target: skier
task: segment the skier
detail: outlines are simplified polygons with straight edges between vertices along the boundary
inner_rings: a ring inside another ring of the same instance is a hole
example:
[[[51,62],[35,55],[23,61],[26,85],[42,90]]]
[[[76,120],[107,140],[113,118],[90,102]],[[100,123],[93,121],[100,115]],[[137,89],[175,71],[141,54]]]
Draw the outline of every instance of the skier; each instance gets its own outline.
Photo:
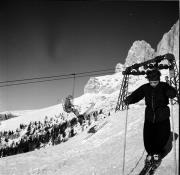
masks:
[[[169,102],[169,98],[173,98],[176,97],[176,89],[171,86],[167,83],[165,82],[161,82],[160,79],[161,74],[159,70],[155,69],[147,71],[146,76],[149,82],[141,86],[125,99],[124,102],[126,105],[135,103],[141,100],[145,97],[145,102],[146,106],[145,113],[145,117],[143,135],[145,149],[147,153],[146,159],[145,162],[145,168],[152,165],[154,166],[154,172],[156,168],[157,169],[161,162],[163,157],[164,149],[165,146],[170,136],[170,110],[168,106]]]
[[[80,114],[78,110],[76,109],[74,104],[73,103],[73,97],[72,95],[68,95],[70,96],[66,97],[65,102],[64,100],[63,107],[64,111],[68,112],[66,113],[70,113],[72,112],[77,116],[77,120],[80,124],[82,126],[84,124],[86,124],[87,116],[87,114],[89,111],[90,110],[94,107],[95,104],[93,102],[91,105],[83,114]]]
[[[64,110],[68,113],[73,112],[77,117],[79,114],[79,113],[77,109],[75,109],[75,107],[73,103],[73,97],[74,96],[70,95],[65,99],[64,106]]]

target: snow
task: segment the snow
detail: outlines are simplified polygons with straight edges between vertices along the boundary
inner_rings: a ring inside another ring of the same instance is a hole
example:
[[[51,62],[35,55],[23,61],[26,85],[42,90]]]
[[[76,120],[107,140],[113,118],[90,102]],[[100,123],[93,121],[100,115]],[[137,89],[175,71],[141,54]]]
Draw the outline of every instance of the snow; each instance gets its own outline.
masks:
[[[50,107],[37,110],[33,110],[25,113],[18,117],[9,119],[10,120],[2,121],[1,124],[0,129],[1,131],[6,130],[15,130],[20,127],[18,126],[21,124],[28,124],[32,121],[44,121],[44,120],[47,115],[50,119],[51,116],[54,117],[59,114],[59,113],[63,111],[62,107],[63,106],[59,104],[59,105],[52,106]]]
[[[16,155],[2,158],[0,160],[0,174],[7,175],[93,175],[121,175],[122,170],[124,141],[124,134],[126,111],[120,111],[116,112],[112,112],[111,116],[99,122],[102,123],[106,121],[109,122],[96,133],[86,140],[85,139],[88,135],[87,130],[76,136],[71,138],[66,142],[61,144],[26,153]],[[137,162],[141,157],[144,150],[143,145],[142,133],[144,118],[144,112],[142,112],[142,108],[130,108],[128,112],[127,142],[125,164],[125,174],[128,174],[135,166]],[[157,175],[167,175],[174,174],[174,154],[173,149],[164,159],[161,165],[157,171]],[[173,108],[175,122],[175,132],[178,133],[178,105],[174,105]],[[145,153],[132,174],[137,174],[143,166],[144,160],[146,154]],[[177,141],[177,156],[179,148],[178,147],[179,143]]]
[[[10,113],[15,115],[16,116],[20,116],[31,112],[34,110],[18,110],[16,111],[5,111],[0,113],[1,114],[10,114]]]
[[[5,175],[121,175],[123,162],[122,161],[124,145],[124,132],[126,115],[126,111],[120,111],[114,113],[117,102],[119,93],[119,89],[109,94],[101,92],[97,93],[86,93],[79,97],[74,99],[74,104],[78,106],[81,114],[82,113],[87,110],[92,103],[96,103],[94,107],[91,111],[99,111],[103,108],[103,112],[106,116],[110,112],[111,115],[99,121],[99,125],[106,121],[108,123],[97,132],[90,137],[87,132],[88,128],[81,133],[71,138],[66,142],[55,146],[51,146],[30,152],[6,157],[0,158],[0,174]],[[134,105],[131,105],[128,111],[127,143],[125,165],[125,174],[128,174],[140,158],[144,150],[142,137],[144,117],[144,100]],[[60,104],[37,110],[21,111],[13,112],[20,115],[17,117],[1,122],[0,131],[9,130],[14,130],[18,128],[20,124],[28,124],[32,121],[44,121],[45,117],[48,116],[48,118],[54,117],[64,112],[61,104]],[[156,174],[158,175],[169,175],[174,173],[174,154],[172,150],[164,159]],[[115,74],[106,76],[98,77],[100,82],[104,82],[103,86],[106,86],[108,82],[116,87],[118,81],[122,80],[122,74],[116,72]],[[131,92],[142,84],[147,83],[147,80],[142,76],[131,76],[129,84],[129,92]],[[175,132],[179,134],[179,120],[178,116],[179,112],[179,106],[174,104],[173,109]],[[143,166],[145,155],[144,154],[142,159],[132,174],[137,174]],[[162,72],[162,80],[164,80],[164,76],[168,74],[166,70]],[[179,144],[179,140],[177,140],[176,147],[178,156]]]

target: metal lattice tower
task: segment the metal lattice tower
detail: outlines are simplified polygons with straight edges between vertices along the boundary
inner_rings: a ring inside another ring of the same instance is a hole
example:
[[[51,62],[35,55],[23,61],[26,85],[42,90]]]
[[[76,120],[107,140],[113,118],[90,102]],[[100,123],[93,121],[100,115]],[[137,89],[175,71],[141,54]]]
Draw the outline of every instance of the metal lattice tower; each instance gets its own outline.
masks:
[[[164,55],[155,57],[155,58],[142,63],[132,65],[132,66],[126,68],[126,70],[121,73],[124,75],[117,103],[115,110],[115,111],[120,110],[124,110],[128,107],[124,104],[124,99],[127,97],[128,93],[129,75],[145,75],[148,69],[160,69],[158,70],[165,69],[169,69],[170,79],[170,84],[176,89],[177,93],[176,99],[175,97],[173,100],[173,104],[178,103],[179,103],[179,75],[178,70],[175,59],[174,55],[169,53]],[[163,60],[168,60],[168,65],[165,65],[159,63]],[[139,68],[142,67],[144,68],[144,71],[140,71]]]
[[[176,89],[177,93],[176,99],[175,97],[172,101],[173,103],[174,104],[179,103],[179,99],[180,101],[179,96],[179,74],[176,62],[174,56],[175,55],[169,54],[165,55],[167,56],[169,63],[169,69],[170,85],[172,86]]]
[[[123,110],[127,108],[127,106],[123,103],[125,102],[123,102],[126,97],[127,97],[128,89],[129,75],[124,75],[120,91],[118,99],[118,103],[117,103],[115,111],[119,110]]]

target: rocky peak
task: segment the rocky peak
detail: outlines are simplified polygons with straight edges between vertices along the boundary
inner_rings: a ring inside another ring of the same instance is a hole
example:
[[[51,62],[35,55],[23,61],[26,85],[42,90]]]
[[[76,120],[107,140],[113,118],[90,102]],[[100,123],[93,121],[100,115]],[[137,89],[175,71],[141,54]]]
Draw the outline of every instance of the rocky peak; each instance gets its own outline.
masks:
[[[143,62],[153,58],[155,56],[155,52],[154,49],[151,48],[150,43],[149,45],[146,41],[142,40],[143,41],[135,41],[131,47],[129,51],[126,59],[125,64],[126,68],[128,66],[134,65],[132,64]]]
[[[179,61],[179,19],[172,27],[169,32],[165,33],[162,38],[160,42],[159,42],[157,46],[157,50],[156,54],[159,55],[163,55],[167,53],[171,53],[174,54],[174,55],[178,63]]]
[[[123,64],[119,63],[118,63],[115,68],[115,73],[121,72],[125,70],[125,66]]]
[[[100,89],[101,83],[98,79],[99,78],[93,77],[91,77],[87,83],[84,88],[84,93],[98,93]]]
[[[98,77],[91,77],[87,83],[84,88],[84,93],[93,93],[98,94],[96,93],[110,94],[116,91],[117,90],[119,90],[122,79],[122,75],[121,72],[117,72],[117,73],[111,75],[107,75]]]

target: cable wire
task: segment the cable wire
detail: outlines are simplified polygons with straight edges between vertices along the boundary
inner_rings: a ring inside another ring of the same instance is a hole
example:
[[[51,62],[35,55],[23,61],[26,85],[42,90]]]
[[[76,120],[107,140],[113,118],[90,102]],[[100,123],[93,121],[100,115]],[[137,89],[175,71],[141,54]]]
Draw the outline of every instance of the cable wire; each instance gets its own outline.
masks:
[[[0,84],[9,83],[17,82],[26,81],[36,80],[43,79],[47,79],[60,77],[73,76],[74,74],[77,75],[89,74],[97,72],[97,73],[100,72],[112,71],[115,69],[101,69],[103,70],[98,70],[83,72],[78,73],[64,74],[52,76],[38,77],[31,78],[25,79],[10,80],[8,81],[0,81]]]
[[[105,74],[110,73],[115,73],[111,71],[107,72],[88,74],[87,73],[89,72],[85,72],[84,74],[86,74],[88,75],[84,75],[83,74],[84,73],[73,74],[67,74],[67,76],[66,77],[62,77],[62,75],[60,75],[59,78],[54,78],[46,80],[42,80],[34,81],[26,82],[16,83],[10,84],[0,85],[0,87],[8,87],[17,85],[21,85],[32,84],[37,83],[48,82],[53,81],[66,79],[70,79],[74,78],[74,76],[77,78],[90,76],[101,75],[107,73]],[[4,81],[7,82],[13,82],[20,81],[31,80],[29,79],[24,79],[24,80]],[[35,79],[41,79],[39,78],[32,78]],[[57,77],[59,76],[51,76],[53,77]],[[43,79],[46,77],[41,78]],[[94,71],[97,72],[99,71]],[[50,78],[49,76],[48,78]]]

